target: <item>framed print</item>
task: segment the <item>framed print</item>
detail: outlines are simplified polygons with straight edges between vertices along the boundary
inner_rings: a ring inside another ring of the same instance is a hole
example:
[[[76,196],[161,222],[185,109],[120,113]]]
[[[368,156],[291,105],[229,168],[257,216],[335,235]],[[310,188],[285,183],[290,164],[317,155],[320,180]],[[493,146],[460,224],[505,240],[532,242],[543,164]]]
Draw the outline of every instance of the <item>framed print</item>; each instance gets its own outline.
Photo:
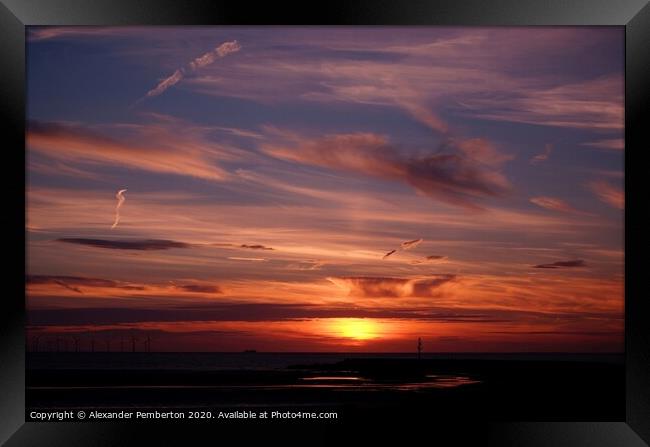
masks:
[[[8,446],[186,444],[188,430],[210,437],[232,430],[242,437],[265,430],[286,432],[305,427],[328,431],[363,427],[432,432],[438,442],[508,446],[644,446],[650,439],[650,366],[642,251],[646,239],[635,195],[647,139],[643,116],[648,106],[650,7],[644,2],[456,2],[416,1],[406,4],[357,1],[305,7],[219,2],[4,1],[1,10],[4,109],[8,141],[6,236],[14,250],[8,258],[3,334],[2,439]]]

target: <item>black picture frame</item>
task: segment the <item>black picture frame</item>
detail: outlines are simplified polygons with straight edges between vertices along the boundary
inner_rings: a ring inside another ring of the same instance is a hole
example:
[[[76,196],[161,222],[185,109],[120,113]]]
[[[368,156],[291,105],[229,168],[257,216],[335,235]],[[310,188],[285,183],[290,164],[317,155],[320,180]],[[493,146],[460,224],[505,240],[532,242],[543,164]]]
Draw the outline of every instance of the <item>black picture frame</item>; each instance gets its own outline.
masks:
[[[647,246],[646,221],[633,192],[642,189],[643,152],[650,148],[647,126],[643,120],[650,106],[650,7],[647,0],[437,0],[388,1],[384,0],[331,0],[320,4],[287,2],[283,5],[273,2],[194,0],[0,0],[0,81],[4,134],[4,156],[10,159],[3,172],[5,210],[2,214],[3,233],[13,249],[5,259],[5,291],[2,304],[0,383],[0,441],[9,446],[47,446],[159,444],[188,444],[188,432],[174,424],[114,423],[25,423],[25,316],[24,285],[25,195],[24,148],[25,112],[25,27],[31,25],[457,25],[503,26],[524,25],[616,25],[625,27],[626,50],[625,117],[626,130],[625,173],[626,206],[625,271],[626,420],[618,422],[543,422],[483,423],[479,421],[461,421],[457,424],[429,422],[410,429],[435,434],[435,444],[443,437],[454,439],[453,446],[468,441],[486,445],[511,446],[643,446],[650,442],[650,360],[649,311],[646,280],[643,275],[643,250]],[[223,432],[224,425],[194,424],[192,436],[200,429],[212,433]],[[240,423],[233,423],[243,437],[248,435]],[[276,424],[283,429],[291,427],[289,422]]]

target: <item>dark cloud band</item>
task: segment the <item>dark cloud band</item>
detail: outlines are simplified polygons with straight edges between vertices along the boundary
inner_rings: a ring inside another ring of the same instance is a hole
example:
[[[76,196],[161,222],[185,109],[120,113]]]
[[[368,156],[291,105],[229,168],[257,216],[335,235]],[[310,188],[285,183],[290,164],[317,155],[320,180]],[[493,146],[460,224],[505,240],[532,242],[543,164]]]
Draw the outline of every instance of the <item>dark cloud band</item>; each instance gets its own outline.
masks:
[[[177,241],[157,239],[133,240],[110,240],[100,239],[78,238],[61,238],[56,241],[72,244],[90,246],[99,248],[121,250],[138,250],[142,251],[153,250],[166,250],[176,248],[192,248],[191,244]]]
[[[551,263],[545,264],[539,264],[534,266],[534,268],[549,269],[565,268],[586,267],[586,264],[584,260],[571,260],[567,261],[559,261]]]

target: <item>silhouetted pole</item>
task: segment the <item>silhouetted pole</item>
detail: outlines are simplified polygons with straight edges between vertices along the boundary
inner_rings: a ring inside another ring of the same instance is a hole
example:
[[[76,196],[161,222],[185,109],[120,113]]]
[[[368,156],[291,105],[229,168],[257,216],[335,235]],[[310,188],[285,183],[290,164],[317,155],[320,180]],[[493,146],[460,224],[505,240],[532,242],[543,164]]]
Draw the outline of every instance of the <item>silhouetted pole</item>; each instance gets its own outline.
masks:
[[[418,339],[417,351],[418,349],[418,360],[420,360],[421,359],[422,343],[420,336]]]
[[[95,342],[94,338],[91,337],[91,352],[95,352]]]
[[[125,338],[121,337],[120,342],[120,351],[123,352],[124,352],[124,339]]]
[[[136,339],[133,335],[131,338],[132,344],[132,352],[136,352]]]

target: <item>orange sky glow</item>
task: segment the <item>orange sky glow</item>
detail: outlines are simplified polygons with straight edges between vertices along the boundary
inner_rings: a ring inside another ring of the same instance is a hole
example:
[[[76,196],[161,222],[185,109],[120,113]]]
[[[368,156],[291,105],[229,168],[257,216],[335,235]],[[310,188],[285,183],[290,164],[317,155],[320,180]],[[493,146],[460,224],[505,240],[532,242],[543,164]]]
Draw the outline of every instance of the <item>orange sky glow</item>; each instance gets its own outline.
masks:
[[[53,339],[81,340],[81,349],[120,350],[126,340],[151,340],[152,351],[414,352],[420,337],[427,352],[622,352],[624,348],[623,153],[623,84],[622,31],[608,28],[419,28],[415,29],[233,28],[126,28],[33,28],[28,35],[27,224],[27,273],[28,347],[53,350]],[[125,189],[123,201],[117,209],[116,192]]]

